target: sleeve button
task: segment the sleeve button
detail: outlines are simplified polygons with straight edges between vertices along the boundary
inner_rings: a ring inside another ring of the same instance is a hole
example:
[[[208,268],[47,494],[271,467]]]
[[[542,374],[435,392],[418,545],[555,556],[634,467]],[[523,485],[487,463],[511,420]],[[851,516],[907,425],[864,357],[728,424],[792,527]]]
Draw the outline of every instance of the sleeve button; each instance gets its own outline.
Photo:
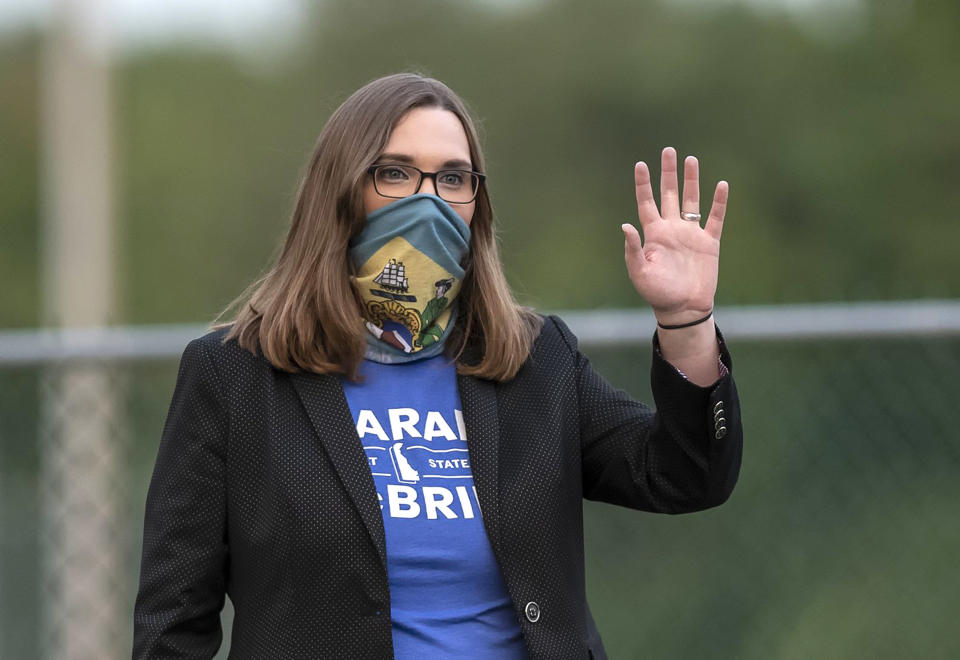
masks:
[[[726,434],[727,430],[725,426],[721,426],[716,430],[715,437],[717,440],[722,439]]]
[[[531,601],[526,604],[525,609],[525,613],[526,617],[531,623],[535,623],[539,620],[541,611],[540,612],[540,608],[536,602]]]

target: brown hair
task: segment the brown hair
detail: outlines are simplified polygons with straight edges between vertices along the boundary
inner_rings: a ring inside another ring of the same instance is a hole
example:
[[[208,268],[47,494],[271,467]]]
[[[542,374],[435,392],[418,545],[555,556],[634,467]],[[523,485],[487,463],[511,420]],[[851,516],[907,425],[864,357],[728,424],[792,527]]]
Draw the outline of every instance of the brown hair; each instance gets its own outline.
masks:
[[[382,152],[396,123],[413,107],[439,107],[457,114],[466,133],[474,170],[485,170],[476,128],[463,101],[441,81],[413,73],[399,73],[374,80],[353,93],[330,117],[319,135],[308,166],[300,182],[287,236],[274,265],[222,311],[210,328],[231,326],[223,341],[237,338],[238,344],[257,355],[257,348],[274,367],[290,372],[341,373],[354,381],[365,351],[367,332],[362,322],[362,302],[351,276],[348,242],[364,225],[363,187],[368,167]],[[457,372],[500,381],[512,379],[528,356],[543,320],[530,308],[517,305],[504,275],[498,252],[492,210],[485,186],[481,186],[471,223],[470,251],[463,265],[466,272],[459,297],[459,314],[445,345],[445,354],[457,362]],[[232,322],[217,323],[234,305],[242,305]]]

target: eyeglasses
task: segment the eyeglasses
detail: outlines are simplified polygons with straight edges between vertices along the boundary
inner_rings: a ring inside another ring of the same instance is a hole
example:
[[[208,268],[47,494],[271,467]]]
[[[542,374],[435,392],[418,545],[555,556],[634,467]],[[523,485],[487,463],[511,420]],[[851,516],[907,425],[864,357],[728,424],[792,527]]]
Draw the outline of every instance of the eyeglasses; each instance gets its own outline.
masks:
[[[419,191],[424,178],[432,179],[438,196],[449,203],[464,204],[472,202],[477,196],[480,185],[486,178],[484,174],[467,170],[451,169],[434,172],[426,172],[409,165],[371,165],[367,171],[372,175],[376,192],[384,197],[403,198],[415,194]]]

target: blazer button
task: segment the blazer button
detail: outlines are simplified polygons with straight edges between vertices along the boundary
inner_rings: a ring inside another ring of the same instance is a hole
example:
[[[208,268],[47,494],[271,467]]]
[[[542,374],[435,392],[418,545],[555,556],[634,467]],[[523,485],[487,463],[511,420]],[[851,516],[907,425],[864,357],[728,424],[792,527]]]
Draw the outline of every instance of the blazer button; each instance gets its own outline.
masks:
[[[526,617],[531,623],[535,623],[539,620],[541,611],[540,612],[540,608],[536,602],[531,601],[526,604],[525,609],[525,613]]]
[[[722,439],[726,434],[727,430],[725,426],[721,426],[716,430],[715,437],[717,440]]]

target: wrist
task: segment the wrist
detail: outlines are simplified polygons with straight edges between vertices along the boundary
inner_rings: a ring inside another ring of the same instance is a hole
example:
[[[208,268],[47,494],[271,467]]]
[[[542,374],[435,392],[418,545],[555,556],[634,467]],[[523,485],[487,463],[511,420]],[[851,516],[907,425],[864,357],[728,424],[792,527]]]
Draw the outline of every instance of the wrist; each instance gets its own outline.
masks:
[[[680,329],[694,325],[705,323],[712,317],[713,311],[712,307],[705,308],[691,308],[672,310],[671,311],[653,309],[658,326],[664,329]]]
[[[699,325],[711,320],[713,313],[712,309],[711,311],[700,317],[687,321],[678,322],[674,320],[670,322],[665,322],[662,318],[657,318],[658,327],[664,330],[680,330]]]
[[[658,327],[656,332],[661,356],[688,380],[699,386],[709,386],[721,377],[723,372],[720,367],[720,348],[712,315],[707,321],[686,328],[674,330],[665,330]]]
[[[656,331],[659,343],[666,354],[676,359],[703,359],[718,353],[715,324],[712,314],[706,321],[680,329],[664,329],[658,326]]]

